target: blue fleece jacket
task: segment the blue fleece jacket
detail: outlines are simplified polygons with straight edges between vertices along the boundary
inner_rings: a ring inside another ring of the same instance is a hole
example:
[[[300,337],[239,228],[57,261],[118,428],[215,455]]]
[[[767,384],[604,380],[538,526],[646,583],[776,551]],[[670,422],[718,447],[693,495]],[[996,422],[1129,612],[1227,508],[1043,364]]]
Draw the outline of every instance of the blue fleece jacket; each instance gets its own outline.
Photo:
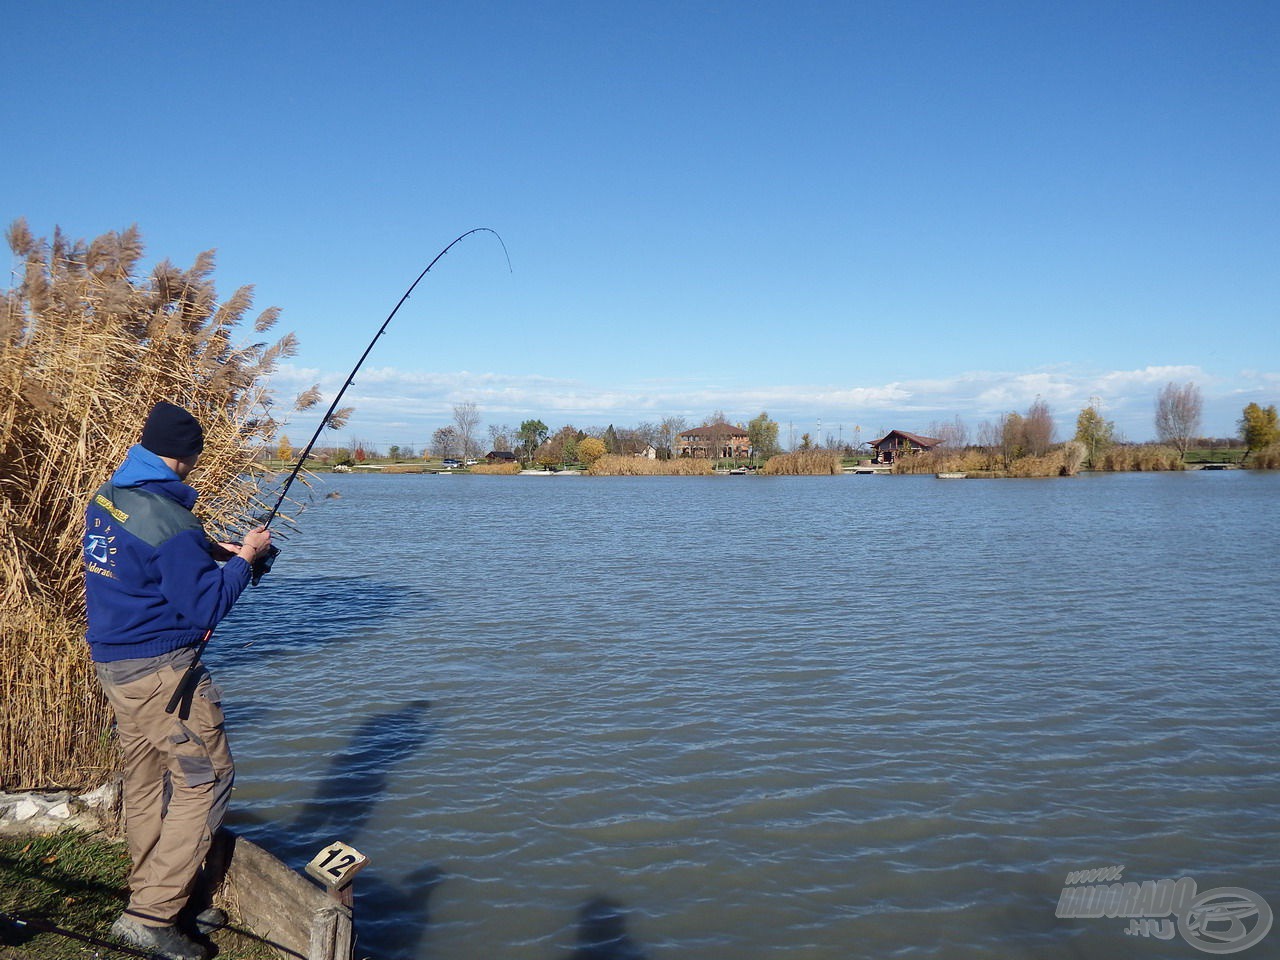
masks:
[[[113,477],[94,494],[87,508],[84,553],[88,626],[87,637],[94,662],[153,657],[196,643],[227,614],[250,581],[250,563],[236,556],[220,567],[211,554],[213,547],[198,519],[190,512],[198,494],[158,457],[140,445],[134,445]]]

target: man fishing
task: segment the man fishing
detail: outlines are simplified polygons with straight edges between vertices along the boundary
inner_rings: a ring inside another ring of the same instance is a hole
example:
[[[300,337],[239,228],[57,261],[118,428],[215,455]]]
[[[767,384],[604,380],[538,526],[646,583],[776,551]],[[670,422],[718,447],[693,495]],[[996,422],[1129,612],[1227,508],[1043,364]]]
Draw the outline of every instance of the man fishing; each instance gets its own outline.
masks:
[[[253,565],[271,551],[271,536],[265,525],[247,533],[242,544],[212,542],[191,510],[198,493],[184,482],[199,461],[204,440],[202,425],[184,408],[161,401],[150,410],[140,437],[114,475],[92,495],[87,509],[84,554],[89,646],[100,683],[114,710],[124,759],[125,828],[132,863],[129,906],[112,926],[112,933],[127,943],[170,960],[203,960],[207,951],[178,928],[178,918],[189,899],[210,844],[226,813],[234,772],[217,691],[206,669],[197,664],[202,639],[227,615],[251,579]],[[212,927],[226,920],[219,910],[207,910],[195,918],[198,924]],[[168,713],[165,706],[182,688],[183,710]]]

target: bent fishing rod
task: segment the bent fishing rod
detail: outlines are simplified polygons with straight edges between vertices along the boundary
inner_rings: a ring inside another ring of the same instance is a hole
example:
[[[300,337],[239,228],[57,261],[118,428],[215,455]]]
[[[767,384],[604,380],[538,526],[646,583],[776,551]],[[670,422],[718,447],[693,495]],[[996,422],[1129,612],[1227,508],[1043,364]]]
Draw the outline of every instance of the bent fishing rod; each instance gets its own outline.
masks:
[[[267,530],[286,499],[289,488],[298,476],[311,451],[330,421],[347,389],[354,384],[357,373],[401,307],[410,297],[416,287],[439,261],[457,244],[470,235],[481,232],[492,233],[502,247],[510,272],[511,266],[509,254],[502,238],[495,230],[487,227],[477,227],[463,233],[453,240],[436,255],[407,289],[383,322],[351,371],[342,387],[338,391],[315,431],[288,475],[273,506],[260,527]],[[213,633],[213,628],[209,628],[197,645],[195,657],[179,682],[165,709],[170,715],[181,707],[180,719],[188,719],[195,680],[203,653]],[[253,563],[252,583],[256,585],[270,569],[275,557],[279,552],[278,548],[270,545],[267,554]]]

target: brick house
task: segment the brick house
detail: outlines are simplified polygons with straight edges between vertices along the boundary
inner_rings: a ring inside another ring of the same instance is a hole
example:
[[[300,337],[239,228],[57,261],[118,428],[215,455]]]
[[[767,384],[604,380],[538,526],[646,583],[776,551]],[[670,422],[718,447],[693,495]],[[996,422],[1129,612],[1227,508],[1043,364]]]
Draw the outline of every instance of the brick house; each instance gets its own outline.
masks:
[[[750,456],[751,448],[748,433],[745,428],[733,426],[722,421],[718,423],[685,430],[676,437],[675,448],[676,455],[697,458],[726,459],[745,459]]]

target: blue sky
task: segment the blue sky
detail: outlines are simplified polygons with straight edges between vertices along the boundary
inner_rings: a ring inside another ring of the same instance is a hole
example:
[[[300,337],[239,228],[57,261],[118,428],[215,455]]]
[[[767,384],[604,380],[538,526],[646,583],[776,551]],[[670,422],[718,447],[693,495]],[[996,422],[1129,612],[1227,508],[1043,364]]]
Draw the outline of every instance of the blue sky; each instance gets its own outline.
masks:
[[[334,391],[405,288],[448,241],[476,225],[497,229],[511,254],[512,272],[493,238],[480,233],[459,244],[418,287],[346,397],[358,412],[340,437],[421,446],[461,401],[476,401],[485,423],[606,426],[684,415],[694,424],[717,408],[742,422],[765,410],[787,429],[862,437],[893,427],[919,432],[958,415],[971,428],[1045,398],[1065,439],[1091,396],[1130,440],[1152,438],[1155,393],[1168,381],[1196,381],[1205,395],[1204,433],[1229,436],[1246,402],[1280,403],[1280,5],[1271,2],[981,3],[585,3],[27,4],[5,11],[0,218],[84,237],[138,223],[152,257],[189,264],[199,250],[217,248],[219,292],[254,283],[257,307],[279,305],[302,350],[274,379],[284,396],[315,381]],[[316,417],[298,416],[286,430],[297,444],[314,429]]]

